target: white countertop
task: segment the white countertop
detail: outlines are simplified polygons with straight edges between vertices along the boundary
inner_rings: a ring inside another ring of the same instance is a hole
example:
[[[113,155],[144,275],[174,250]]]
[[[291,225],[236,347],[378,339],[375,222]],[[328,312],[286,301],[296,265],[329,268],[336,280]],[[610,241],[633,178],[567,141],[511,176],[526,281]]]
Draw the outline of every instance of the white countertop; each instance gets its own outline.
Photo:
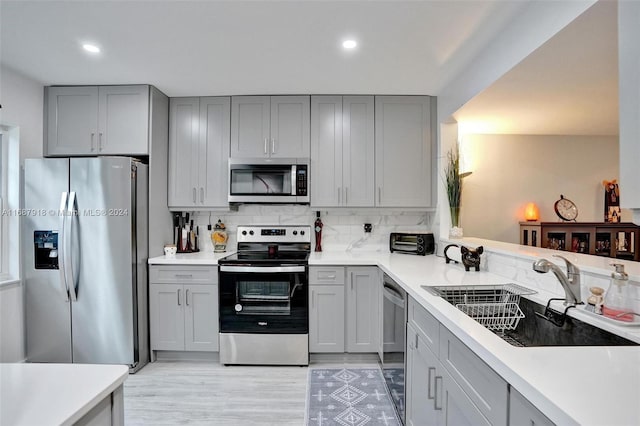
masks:
[[[160,256],[148,259],[148,264],[153,265],[216,265],[218,264],[218,260],[236,252],[234,251],[229,251],[221,253],[216,253],[208,251],[202,251],[194,253],[178,253],[173,256]]]
[[[444,258],[433,256],[416,256],[368,251],[330,251],[310,254],[309,265],[342,265],[346,266],[369,265],[378,266],[393,279],[492,368],[554,422],[560,425],[578,424],[589,425],[640,425],[640,347],[545,347],[523,348],[513,347],[444,300],[427,292],[420,285],[466,285],[501,284],[515,281],[484,271],[465,271],[461,264],[445,264]],[[640,330],[608,325],[604,328],[640,343]],[[188,262],[178,259],[160,262],[156,261],[148,263],[200,264],[205,259],[201,256],[198,261]],[[540,294],[531,298],[542,304],[548,295]],[[211,266],[218,263],[212,252],[207,258]],[[583,321],[586,314],[580,312],[574,315]],[[533,258],[539,254],[526,252]],[[509,247],[504,247],[505,252],[509,252]],[[594,264],[593,269],[601,269]]]
[[[0,364],[0,424],[16,426],[23,425],[69,425],[74,423],[91,410],[94,406],[120,386],[128,376],[128,367],[121,365],[55,364],[20,363],[22,364]]]

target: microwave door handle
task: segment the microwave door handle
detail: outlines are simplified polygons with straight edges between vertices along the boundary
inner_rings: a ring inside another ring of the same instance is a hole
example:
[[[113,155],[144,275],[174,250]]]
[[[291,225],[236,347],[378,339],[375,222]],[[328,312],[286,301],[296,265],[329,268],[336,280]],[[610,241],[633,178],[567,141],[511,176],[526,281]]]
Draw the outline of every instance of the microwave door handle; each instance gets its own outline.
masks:
[[[58,266],[60,277],[60,282],[63,287],[64,297],[67,303],[69,300],[69,289],[65,272],[65,258],[66,250],[65,246],[66,242],[65,236],[66,212],[68,192],[63,192],[61,195],[59,214],[60,218],[59,222],[58,245]]]
[[[291,191],[292,195],[297,195],[297,187],[296,183],[297,175],[297,167],[296,165],[292,165],[291,172],[291,186],[292,190]]]

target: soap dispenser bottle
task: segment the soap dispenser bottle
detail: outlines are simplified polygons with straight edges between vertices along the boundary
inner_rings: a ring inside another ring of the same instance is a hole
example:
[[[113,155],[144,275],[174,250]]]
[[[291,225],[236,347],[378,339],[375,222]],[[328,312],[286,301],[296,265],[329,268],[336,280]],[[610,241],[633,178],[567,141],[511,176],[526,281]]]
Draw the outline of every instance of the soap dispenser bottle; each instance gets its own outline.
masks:
[[[633,315],[630,303],[628,281],[628,276],[624,270],[624,265],[620,264],[611,264],[615,269],[611,276],[611,283],[606,293],[602,309],[602,314],[607,317],[620,321],[633,322]]]

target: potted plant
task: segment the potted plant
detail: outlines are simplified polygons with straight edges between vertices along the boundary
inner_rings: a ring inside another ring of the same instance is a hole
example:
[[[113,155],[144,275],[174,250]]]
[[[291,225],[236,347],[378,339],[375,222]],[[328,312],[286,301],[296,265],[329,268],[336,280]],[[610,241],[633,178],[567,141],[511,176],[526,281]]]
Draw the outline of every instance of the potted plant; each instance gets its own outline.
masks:
[[[447,154],[447,162],[445,166],[445,182],[451,217],[451,226],[450,237],[455,238],[461,238],[463,235],[463,231],[459,224],[462,188],[462,178],[468,175],[469,173],[460,174],[460,163],[459,148],[457,144],[456,147],[450,150]]]

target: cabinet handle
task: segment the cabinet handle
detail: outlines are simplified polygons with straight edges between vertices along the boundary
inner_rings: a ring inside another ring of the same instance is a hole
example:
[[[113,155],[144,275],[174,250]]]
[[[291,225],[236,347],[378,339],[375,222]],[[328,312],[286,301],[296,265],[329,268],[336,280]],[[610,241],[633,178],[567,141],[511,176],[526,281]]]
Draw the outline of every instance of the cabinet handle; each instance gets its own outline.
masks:
[[[378,187],[378,202],[380,205],[381,201],[381,187]]]
[[[345,198],[345,205],[348,205],[348,187],[346,187],[344,188]]]
[[[264,153],[265,155],[268,154],[268,138],[265,138],[264,141]]]
[[[435,383],[434,402],[434,408],[437,412],[438,411],[442,410],[442,406],[438,407],[438,393],[439,395],[438,388],[438,383],[439,381],[442,387],[442,376],[436,376],[435,379]]]
[[[311,296],[312,300],[312,303],[311,304],[313,309],[315,306],[315,292],[313,289],[311,295],[312,297]]]
[[[429,367],[428,370],[428,399],[434,399],[435,395],[432,395],[431,382],[432,384],[432,372],[435,373],[435,367]]]
[[[196,203],[196,189],[194,186],[192,190],[193,194],[193,203]]]
[[[418,349],[419,345],[419,339],[417,333],[415,336],[415,348]]]
[[[180,294],[181,290],[179,288],[177,291],[177,303],[179,307],[181,305],[181,301]]]
[[[91,150],[92,152],[95,151],[95,144],[94,137],[95,139],[95,134],[93,131],[91,134]]]
[[[200,189],[200,197],[201,203],[204,203],[204,189],[202,186]]]
[[[103,133],[101,132],[99,132],[98,145],[98,146],[99,151],[102,151],[103,147],[102,143],[102,139]]]
[[[341,194],[341,188],[339,187],[337,188],[338,196],[338,205],[340,205],[342,201]]]
[[[272,144],[272,154],[275,154],[276,150],[275,149],[275,139],[273,139],[271,140]]]
[[[189,306],[189,289],[187,289],[185,295],[185,300],[186,306]]]
[[[191,274],[176,274],[175,277],[178,278],[192,278],[193,275]]]

